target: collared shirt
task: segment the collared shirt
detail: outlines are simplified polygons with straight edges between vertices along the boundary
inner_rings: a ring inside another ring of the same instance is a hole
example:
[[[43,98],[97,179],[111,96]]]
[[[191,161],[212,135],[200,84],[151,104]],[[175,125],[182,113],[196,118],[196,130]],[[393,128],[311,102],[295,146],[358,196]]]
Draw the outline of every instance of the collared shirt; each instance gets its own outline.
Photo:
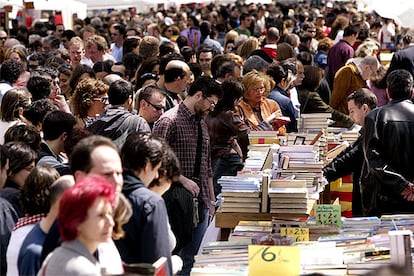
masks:
[[[184,103],[182,103],[163,114],[161,118],[156,122],[153,129],[153,133],[159,137],[163,137],[175,152],[180,162],[182,175],[188,178],[193,177],[197,145],[198,123],[199,118],[190,111]],[[210,204],[210,193],[208,183],[208,178],[212,176],[212,172],[210,160],[210,145],[207,125],[202,118],[201,121],[203,139],[201,155],[200,174],[201,190],[203,199],[208,207]]]

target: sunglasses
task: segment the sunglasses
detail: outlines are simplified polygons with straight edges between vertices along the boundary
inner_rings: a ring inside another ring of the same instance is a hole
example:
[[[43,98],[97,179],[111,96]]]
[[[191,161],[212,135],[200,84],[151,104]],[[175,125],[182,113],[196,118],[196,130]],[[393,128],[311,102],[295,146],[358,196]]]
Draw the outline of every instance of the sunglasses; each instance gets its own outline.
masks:
[[[144,98],[145,102],[146,102],[150,105],[155,109],[158,111],[165,110],[165,107],[161,105],[156,105],[145,99]]]
[[[100,101],[100,102],[105,104],[109,103],[109,98],[107,97],[101,97],[99,98],[93,98],[94,101]]]

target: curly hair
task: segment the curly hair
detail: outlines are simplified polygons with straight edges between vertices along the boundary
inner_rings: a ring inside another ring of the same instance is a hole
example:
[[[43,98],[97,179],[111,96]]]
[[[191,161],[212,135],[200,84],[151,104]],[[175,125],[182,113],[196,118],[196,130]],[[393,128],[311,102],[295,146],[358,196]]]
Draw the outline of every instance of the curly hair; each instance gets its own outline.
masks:
[[[71,101],[73,109],[74,116],[79,116],[79,118],[87,118],[88,110],[91,105],[93,99],[106,94],[108,92],[109,86],[104,83],[100,80],[92,79],[91,78],[80,80],[72,96]]]

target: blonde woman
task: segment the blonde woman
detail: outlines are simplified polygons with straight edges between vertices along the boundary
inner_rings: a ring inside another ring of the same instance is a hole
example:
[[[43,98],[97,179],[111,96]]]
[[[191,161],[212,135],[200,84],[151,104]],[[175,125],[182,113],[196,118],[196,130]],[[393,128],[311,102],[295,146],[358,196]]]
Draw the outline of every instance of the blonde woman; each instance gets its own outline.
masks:
[[[281,120],[282,112],[277,102],[267,98],[270,91],[274,86],[274,81],[264,73],[253,70],[244,76],[242,82],[245,87],[245,91],[238,107],[238,113],[244,120],[247,126],[252,130],[277,130],[279,135],[286,135],[286,129]]]
[[[254,37],[249,37],[238,47],[237,52],[243,59],[244,60],[246,60],[254,50],[256,50],[260,48],[260,45],[258,39]]]
[[[5,60],[11,59],[20,63],[23,65],[24,70],[27,70],[27,55],[24,49],[20,47],[12,47],[14,48],[9,48],[5,53]]]

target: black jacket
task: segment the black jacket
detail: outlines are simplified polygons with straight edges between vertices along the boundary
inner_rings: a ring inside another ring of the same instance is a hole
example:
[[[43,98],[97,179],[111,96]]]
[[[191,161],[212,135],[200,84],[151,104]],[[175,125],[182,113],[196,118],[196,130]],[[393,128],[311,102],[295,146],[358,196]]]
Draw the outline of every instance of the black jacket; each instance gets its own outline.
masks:
[[[328,164],[323,168],[323,173],[326,178],[329,182],[334,181],[339,178],[346,176],[352,173],[353,188],[352,195],[352,216],[362,216],[361,196],[359,182],[364,156],[363,158],[362,141],[362,134],[355,142],[350,145],[344,150]]]
[[[168,217],[164,201],[159,195],[147,188],[141,180],[128,172],[124,174],[124,183],[122,192],[131,204],[133,212],[132,216],[128,222],[122,226],[126,235],[121,239],[114,241],[117,247],[122,259],[126,263],[153,263],[163,256],[168,258],[167,275],[172,275],[171,254],[171,250],[169,241],[168,224]]]
[[[365,215],[378,215],[396,213],[410,213],[414,212],[414,202],[408,202],[400,195],[409,182],[414,182],[414,170],[412,164],[414,153],[414,104],[408,100],[394,100],[382,107],[375,109],[368,114],[365,120],[365,134],[363,140],[363,149],[365,160],[363,171],[361,178],[361,187],[363,210]]]

